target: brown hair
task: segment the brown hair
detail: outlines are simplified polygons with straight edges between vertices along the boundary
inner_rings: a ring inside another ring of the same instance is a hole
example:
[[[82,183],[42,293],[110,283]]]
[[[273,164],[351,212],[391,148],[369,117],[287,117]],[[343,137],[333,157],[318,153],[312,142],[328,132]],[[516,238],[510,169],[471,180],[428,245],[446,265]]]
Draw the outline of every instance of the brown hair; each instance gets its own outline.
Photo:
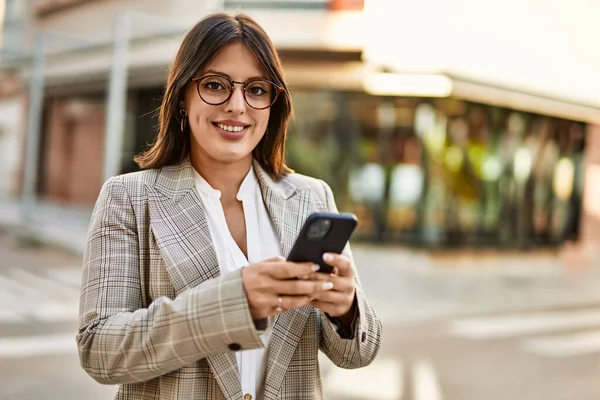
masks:
[[[134,157],[134,161],[143,169],[158,168],[179,163],[190,154],[190,137],[188,128],[182,133],[180,129],[179,101],[183,99],[186,87],[197,72],[204,68],[221,49],[231,43],[243,43],[256,58],[266,74],[268,79],[284,89],[271,108],[267,131],[253,152],[253,156],[268,173],[277,181],[291,171],[285,164],[285,144],[289,122],[293,115],[292,103],[288,88],[283,76],[281,62],[273,44],[267,34],[257,22],[247,15],[241,14],[234,16],[224,13],[217,13],[203,18],[186,35],[179,49],[169,73],[159,114],[159,132],[155,142],[148,150]]]

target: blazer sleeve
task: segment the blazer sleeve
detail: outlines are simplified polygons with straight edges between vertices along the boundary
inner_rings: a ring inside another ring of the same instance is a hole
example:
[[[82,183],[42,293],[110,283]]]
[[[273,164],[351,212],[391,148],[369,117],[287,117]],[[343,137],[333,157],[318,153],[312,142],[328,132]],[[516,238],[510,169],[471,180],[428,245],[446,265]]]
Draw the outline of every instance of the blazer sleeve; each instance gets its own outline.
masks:
[[[375,312],[368,302],[362,288],[349,244],[342,253],[350,259],[355,276],[357,314],[355,317],[352,328],[354,335],[349,339],[344,339],[338,334],[335,326],[325,313],[320,312],[321,326],[321,337],[320,348],[333,363],[342,368],[350,369],[363,367],[369,365],[377,355],[380,345],[382,330],[382,325]],[[323,181],[327,210],[331,212],[338,212],[331,188]]]
[[[100,383],[119,384],[147,381],[181,368],[207,356],[228,351],[264,347],[251,317],[239,270],[205,282],[180,294],[174,299],[160,297],[144,308],[140,271],[139,240],[135,213],[121,176],[107,180],[102,189],[92,215],[85,252],[80,301],[79,331],[76,337],[81,365],[87,373]]]

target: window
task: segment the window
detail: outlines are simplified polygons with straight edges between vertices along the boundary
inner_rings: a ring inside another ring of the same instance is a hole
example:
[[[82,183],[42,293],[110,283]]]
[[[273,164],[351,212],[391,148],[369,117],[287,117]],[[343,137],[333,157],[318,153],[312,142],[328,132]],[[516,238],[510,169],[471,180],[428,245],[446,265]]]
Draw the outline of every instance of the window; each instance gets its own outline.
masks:
[[[224,4],[225,8],[257,9],[328,9],[330,5],[330,0],[224,0]]]

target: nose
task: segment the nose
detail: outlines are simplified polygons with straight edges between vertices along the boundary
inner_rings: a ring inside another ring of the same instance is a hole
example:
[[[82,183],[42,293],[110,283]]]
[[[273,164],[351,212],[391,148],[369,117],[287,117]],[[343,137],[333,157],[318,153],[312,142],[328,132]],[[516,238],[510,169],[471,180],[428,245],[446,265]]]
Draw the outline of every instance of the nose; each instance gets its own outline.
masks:
[[[234,85],[231,95],[229,99],[226,104],[226,111],[239,114],[244,112],[246,107],[245,101],[243,93],[243,88],[239,85]]]

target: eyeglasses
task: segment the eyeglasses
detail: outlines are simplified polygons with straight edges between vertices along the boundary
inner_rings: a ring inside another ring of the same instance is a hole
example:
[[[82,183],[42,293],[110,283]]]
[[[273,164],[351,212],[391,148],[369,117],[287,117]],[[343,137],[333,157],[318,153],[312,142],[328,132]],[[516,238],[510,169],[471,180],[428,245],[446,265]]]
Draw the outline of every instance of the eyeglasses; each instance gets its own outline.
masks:
[[[226,103],[232,96],[235,84],[242,85],[242,92],[246,103],[252,108],[258,110],[263,110],[272,106],[275,102],[278,96],[284,89],[272,82],[263,79],[257,78],[242,82],[234,81],[221,75],[208,75],[203,77],[190,79],[196,84],[198,95],[206,103],[212,105],[220,105]]]

